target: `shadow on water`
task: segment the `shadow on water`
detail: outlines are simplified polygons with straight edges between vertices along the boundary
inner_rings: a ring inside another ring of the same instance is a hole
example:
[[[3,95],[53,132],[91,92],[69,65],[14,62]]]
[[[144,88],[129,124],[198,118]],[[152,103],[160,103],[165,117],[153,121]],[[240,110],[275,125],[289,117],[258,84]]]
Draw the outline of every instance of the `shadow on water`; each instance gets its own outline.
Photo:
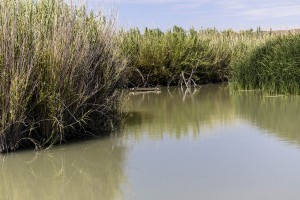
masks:
[[[125,155],[127,150],[119,139],[112,138],[110,139],[93,141],[87,141],[74,145],[62,146],[46,151],[36,153],[30,152],[20,152],[12,154],[1,155],[0,167],[1,167],[0,175],[1,181],[0,187],[1,199],[63,199],[67,200],[94,199],[105,199],[109,200],[122,199],[120,187],[126,180],[124,169]]]
[[[133,95],[127,106],[128,117],[129,116],[125,130],[126,135],[133,136],[137,139],[146,135],[151,138],[156,139],[161,139],[165,133],[171,137],[180,138],[192,134],[196,138],[202,134],[206,134],[205,128],[213,127],[218,124],[233,124],[239,121],[243,121],[259,128],[266,132],[276,136],[280,139],[289,142],[300,144],[300,135],[298,130],[300,130],[300,96],[277,97],[273,98],[267,97],[258,92],[241,92],[232,90],[225,84],[219,85],[207,85],[195,90],[182,90],[179,88],[163,89],[160,94],[152,93],[143,94],[143,93]]]

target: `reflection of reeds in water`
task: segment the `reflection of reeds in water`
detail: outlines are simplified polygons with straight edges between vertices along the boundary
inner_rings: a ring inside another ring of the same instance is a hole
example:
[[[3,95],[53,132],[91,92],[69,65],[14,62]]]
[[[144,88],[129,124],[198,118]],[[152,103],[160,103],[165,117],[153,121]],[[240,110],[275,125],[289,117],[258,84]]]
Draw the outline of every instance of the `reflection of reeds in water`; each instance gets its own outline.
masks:
[[[196,138],[203,134],[210,133],[209,128],[221,124],[233,124],[239,120],[245,121],[286,141],[300,144],[300,136],[299,132],[300,128],[300,97],[296,96],[269,98],[256,91],[237,91],[229,89],[226,85],[212,85],[210,86],[203,86],[199,89],[195,91],[183,91],[177,88],[172,88],[169,90],[164,89],[161,94],[143,94],[132,96],[128,104],[128,108],[129,116],[125,130],[126,134],[138,139],[146,134],[151,138],[159,139],[163,138],[164,134],[168,135],[171,137],[179,138],[192,134]]]
[[[57,148],[50,151],[40,153],[35,156],[32,152],[20,152],[16,154],[3,156],[0,164],[1,168],[0,176],[1,180],[0,189],[1,195],[1,199],[18,200],[31,200],[50,199],[79,200],[83,199],[96,200],[103,199],[107,200],[122,199],[120,187],[125,180],[124,169],[124,161],[126,152],[126,148],[115,139],[109,139],[90,142],[79,143],[65,148]]]
[[[270,98],[258,93],[252,92],[245,93],[237,92],[233,92],[232,96],[234,97],[234,104],[236,109],[240,115],[240,117],[250,122],[261,129],[266,131],[271,134],[275,135],[285,141],[300,144],[300,132],[299,134],[300,126],[300,96],[281,96],[274,98]]]
[[[186,136],[192,133],[194,137],[198,137],[199,134],[204,134],[203,130],[207,127],[209,127],[216,123],[230,122],[234,117],[234,112],[228,89],[228,87],[221,85],[215,85],[211,86],[202,86],[201,88],[194,90],[182,90],[178,88],[163,89],[161,94],[143,94],[132,96],[128,104],[129,117],[125,131],[136,136],[137,138],[141,137],[144,132],[149,133],[149,137],[160,138],[167,133],[169,136],[179,138],[182,136]]]

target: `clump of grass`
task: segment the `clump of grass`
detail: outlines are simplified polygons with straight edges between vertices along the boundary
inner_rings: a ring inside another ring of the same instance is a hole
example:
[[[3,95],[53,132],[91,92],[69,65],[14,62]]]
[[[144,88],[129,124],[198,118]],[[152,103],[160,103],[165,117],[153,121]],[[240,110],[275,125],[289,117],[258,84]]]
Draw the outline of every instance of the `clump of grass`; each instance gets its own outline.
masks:
[[[78,7],[69,5],[62,0],[6,0],[0,2],[0,151],[10,151],[26,146],[44,147],[76,136],[100,134],[111,130],[116,125],[120,94],[117,90],[119,84],[122,79],[121,74],[126,64],[125,59],[121,56],[117,42],[115,24],[112,18],[108,20],[101,14],[97,15],[87,12],[85,7]]]
[[[244,89],[260,89],[268,93],[275,94],[281,93],[286,94],[300,94],[300,88],[300,35],[294,34],[283,36],[281,36],[271,40],[255,48],[249,53],[244,55],[232,63],[233,73],[232,81],[236,87]]]

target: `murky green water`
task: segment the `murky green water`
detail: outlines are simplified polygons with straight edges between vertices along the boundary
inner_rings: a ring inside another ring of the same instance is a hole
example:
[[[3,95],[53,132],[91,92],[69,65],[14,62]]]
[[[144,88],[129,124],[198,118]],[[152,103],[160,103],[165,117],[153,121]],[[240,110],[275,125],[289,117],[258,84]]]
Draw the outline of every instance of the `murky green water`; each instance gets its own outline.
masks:
[[[126,111],[130,117],[123,134],[117,137],[82,142],[63,146],[37,153],[31,151],[14,153],[7,155],[1,155],[0,169],[0,199],[64,199],[68,200],[78,199],[129,200],[133,199],[142,200],[180,200],[184,199],[223,200],[296,200],[300,198],[300,97],[296,96],[273,98],[265,97],[259,93],[231,91],[224,85],[207,86],[194,91],[183,91],[177,88],[165,89],[160,93],[136,94],[131,96]]]

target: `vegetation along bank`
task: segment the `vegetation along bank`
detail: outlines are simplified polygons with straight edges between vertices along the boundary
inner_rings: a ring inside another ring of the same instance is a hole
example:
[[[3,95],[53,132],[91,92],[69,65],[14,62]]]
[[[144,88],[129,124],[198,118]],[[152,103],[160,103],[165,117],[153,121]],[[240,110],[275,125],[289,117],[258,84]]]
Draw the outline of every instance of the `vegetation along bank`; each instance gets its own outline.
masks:
[[[278,32],[271,31],[251,30],[236,32],[232,30],[219,31],[215,29],[188,30],[175,26],[169,30],[164,32],[158,29],[146,29],[142,31],[138,29],[117,30],[113,16],[105,17],[103,14],[88,12],[85,7],[77,7],[60,0],[7,0],[0,2],[0,151],[5,152],[15,150],[22,147],[33,146],[37,148],[47,147],[53,144],[67,141],[75,137],[101,135],[112,132],[119,126],[120,118],[119,106],[122,99],[121,87],[125,85],[130,87],[143,86],[161,86],[178,85],[188,87],[203,83],[225,82],[229,80],[236,88],[249,89],[260,89],[272,93],[299,93],[300,74],[299,69],[299,58],[300,36],[296,33],[288,31]]]
[[[282,37],[278,37],[263,44],[257,47],[248,53],[243,55],[232,63],[233,69],[233,75],[231,80],[236,87],[250,90],[255,89],[260,89],[268,93],[277,94],[300,94],[300,35],[287,35]]]
[[[88,13],[84,7],[74,7],[61,0],[6,0],[0,2],[0,151],[3,152],[15,150],[22,147],[33,146],[37,148],[46,147],[59,142],[64,142],[71,138],[87,135],[93,135],[109,133],[118,125],[118,109],[121,98],[121,94],[117,90],[121,80],[121,75],[126,65],[126,59],[122,58],[117,38],[117,32],[113,18],[108,20],[101,14]]]
[[[225,82],[230,81],[240,88],[249,89],[252,81],[254,81],[255,77],[247,77],[254,72],[257,65],[261,61],[257,61],[257,55],[265,61],[264,65],[283,66],[281,59],[284,57],[289,66],[298,67],[294,64],[297,56],[295,52],[299,45],[298,36],[297,31],[263,31],[259,28],[255,31],[251,30],[236,32],[232,30],[219,31],[215,29],[188,30],[175,26],[172,29],[164,32],[158,29],[145,29],[143,32],[138,29],[132,29],[122,32],[122,49],[129,59],[129,71],[128,82],[129,86],[134,86],[181,85],[190,87],[194,84],[206,83]],[[264,83],[260,82],[255,89],[266,89],[266,84],[270,84],[267,78]],[[264,46],[271,46],[281,42],[282,45],[278,45],[274,48],[272,47],[265,49],[270,55],[261,52]],[[277,53],[281,55],[275,60],[269,56]],[[291,67],[283,69],[288,73],[292,73]],[[265,72],[272,76],[273,71]],[[291,63],[291,57],[296,58]],[[253,70],[249,75],[247,70]],[[276,92],[283,92],[279,88]],[[243,79],[249,78],[242,83]],[[295,68],[293,73],[296,73]],[[261,74],[256,75],[261,77]],[[295,92],[290,90],[289,92]]]

